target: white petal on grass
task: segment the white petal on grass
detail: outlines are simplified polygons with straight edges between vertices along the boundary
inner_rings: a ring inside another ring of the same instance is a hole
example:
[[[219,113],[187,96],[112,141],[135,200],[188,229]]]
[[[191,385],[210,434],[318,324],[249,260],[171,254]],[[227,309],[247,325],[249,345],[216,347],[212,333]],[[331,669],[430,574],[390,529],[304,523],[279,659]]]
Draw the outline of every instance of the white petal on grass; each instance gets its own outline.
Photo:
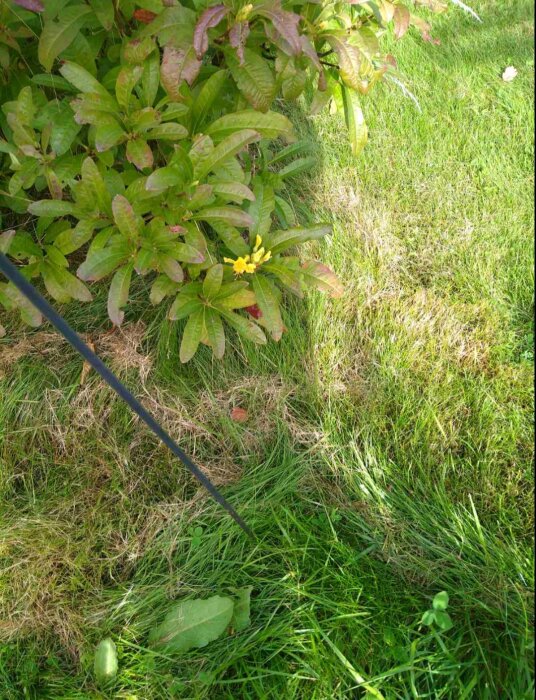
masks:
[[[460,0],[451,0],[452,4],[453,4],[459,7],[464,11],[469,14],[476,20],[479,22],[482,22],[482,20],[478,14],[470,7]]]
[[[422,111],[420,104],[416,96],[408,89],[404,83],[394,76],[387,74],[386,77],[393,82],[399,87],[402,92],[404,96],[411,100],[415,105],[420,114]]]
[[[517,69],[513,66],[509,66],[503,71],[502,76],[503,81],[507,82],[511,82],[512,81],[517,77],[518,73]]]

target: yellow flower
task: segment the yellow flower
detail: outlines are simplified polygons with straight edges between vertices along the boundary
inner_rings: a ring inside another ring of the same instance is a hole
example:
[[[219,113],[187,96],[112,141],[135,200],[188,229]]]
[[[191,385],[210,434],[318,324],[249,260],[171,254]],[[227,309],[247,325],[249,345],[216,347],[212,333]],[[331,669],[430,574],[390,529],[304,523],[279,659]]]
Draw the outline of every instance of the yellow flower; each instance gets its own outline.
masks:
[[[257,235],[254,248],[252,253],[245,256],[240,256],[235,260],[228,258],[224,258],[224,262],[232,264],[235,274],[240,275],[244,273],[252,274],[256,271],[257,267],[271,259],[272,256],[270,251],[265,252],[265,248],[261,247],[262,241],[261,236]]]
[[[233,265],[233,269],[236,274],[239,275],[243,274],[244,272],[249,273],[255,272],[256,266],[254,263],[250,262],[250,256],[248,255],[244,257],[239,257],[235,260],[228,258],[224,258],[224,262],[228,263]]]

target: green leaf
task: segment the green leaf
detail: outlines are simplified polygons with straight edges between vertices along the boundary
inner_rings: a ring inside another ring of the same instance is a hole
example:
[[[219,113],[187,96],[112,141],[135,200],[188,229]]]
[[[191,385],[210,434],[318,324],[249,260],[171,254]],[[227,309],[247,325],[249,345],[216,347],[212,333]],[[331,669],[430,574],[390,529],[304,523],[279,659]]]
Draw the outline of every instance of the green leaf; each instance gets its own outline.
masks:
[[[112,99],[111,95],[97,79],[83,67],[71,61],[65,61],[60,68],[59,71],[66,80],[77,88],[81,93],[94,93],[102,95],[105,98]]]
[[[297,219],[294,210],[286,200],[276,195],[275,200],[275,210],[277,217],[282,225],[286,227],[293,226],[297,225]]]
[[[61,303],[65,303],[74,298],[80,301],[91,301],[92,295],[84,284],[62,267],[58,267],[45,261],[41,268],[41,272],[44,283],[47,290],[52,297]]]
[[[274,139],[282,135],[288,138],[293,137],[293,128],[289,119],[283,115],[272,111],[264,113],[251,109],[247,109],[224,115],[212,123],[205,129],[205,133],[210,135],[215,141],[219,141],[224,138],[240,130],[247,129],[251,129],[260,133],[261,137],[267,139]]]
[[[94,660],[94,673],[97,683],[102,686],[114,679],[117,673],[118,665],[116,647],[114,643],[109,637],[100,642],[96,649]]]
[[[193,215],[192,219],[197,220],[205,221],[212,224],[212,222],[221,223],[237,227],[248,227],[252,225],[253,221],[249,214],[236,207],[230,206],[222,206],[220,207],[211,207],[201,210]]]
[[[90,6],[91,6],[103,28],[108,31],[112,29],[114,22],[114,4],[109,0],[89,0]]]
[[[248,211],[253,220],[253,224],[250,229],[250,237],[254,242],[256,235],[265,236],[271,228],[272,222],[272,216],[275,206],[275,200],[273,187],[265,184],[261,180],[257,180],[254,186],[254,190],[255,199],[249,206]]]
[[[220,359],[224,356],[225,350],[225,334],[223,324],[220,315],[213,309],[207,307],[205,310],[205,318],[204,316],[206,334],[210,345],[216,358]]]
[[[68,229],[61,232],[54,240],[54,246],[64,255],[68,255],[81,247],[92,238],[94,231],[94,227],[92,222],[87,220],[80,220],[74,229]]]
[[[73,86],[66,80],[62,77],[57,75],[46,73],[32,75],[31,80],[34,84],[58,90],[73,92]]]
[[[41,64],[50,72],[54,61],[57,56],[68,47],[75,38],[86,20],[86,16],[91,13],[91,9],[86,5],[77,4],[63,8],[59,17],[58,21],[47,20],[39,38],[38,51],[38,57]]]
[[[380,51],[380,46],[377,33],[373,28],[364,26],[351,34],[350,39],[351,43],[359,47],[363,53],[368,59],[372,60],[377,57]],[[408,25],[409,23],[409,11],[402,5],[397,5],[395,8],[395,16],[397,11],[404,10],[408,13]]]
[[[204,256],[202,252],[195,247],[186,243],[179,243],[181,242],[175,244],[169,249],[176,259],[189,264],[199,264],[204,262]]]
[[[193,41],[193,32],[196,19],[196,13],[190,9],[180,5],[166,7],[140,32],[139,36],[142,37],[149,35],[157,35],[161,46],[171,43],[178,45]]]
[[[203,84],[195,100],[191,110],[191,130],[193,134],[197,133],[199,129],[203,124],[216,100],[218,99],[228,79],[228,72],[225,70],[218,70],[209,77]],[[204,131],[208,134],[208,129]]]
[[[361,107],[358,95],[352,90],[342,85],[342,90],[343,104],[346,124],[349,132],[353,155],[357,157],[361,152],[365,146],[368,140],[368,130]]]
[[[222,298],[218,297],[214,300],[214,304],[218,307],[231,310],[243,308],[254,305],[256,302],[256,298],[254,292],[246,287]]]
[[[216,296],[220,290],[223,278],[223,265],[217,264],[207,270],[203,285],[203,295],[206,299],[210,300]]]
[[[255,201],[255,195],[247,186],[241,183],[231,182],[216,182],[212,183],[212,192],[227,202],[230,201],[240,204],[242,203],[244,199],[251,201]]]
[[[302,266],[301,271],[302,278],[306,285],[318,288],[319,290],[328,292],[332,298],[336,298],[341,297],[345,289],[337,277],[330,268],[320,262],[312,261],[308,261]]]
[[[430,626],[434,623],[436,619],[436,615],[434,611],[432,610],[427,610],[423,615],[421,619],[421,624],[428,626]]]
[[[165,297],[177,292],[179,284],[172,280],[166,275],[162,274],[156,278],[152,285],[150,295],[150,300],[153,305],[160,303]]]
[[[157,193],[161,192],[170,187],[178,186],[184,184],[184,176],[179,167],[171,165],[156,170],[148,177],[144,187],[148,191]]]
[[[137,137],[139,138],[132,139],[127,142],[126,153],[127,160],[135,165],[138,169],[142,170],[146,168],[151,168],[154,162],[152,150],[144,139]]]
[[[49,246],[45,246],[46,256],[46,261],[57,267],[62,268],[68,268],[69,264],[65,256],[58,249],[53,246]]]
[[[190,314],[183,333],[179,355],[181,363],[187,363],[195,354],[200,342],[204,327],[204,307]],[[178,647],[173,643],[174,650],[186,650],[195,646],[204,646],[210,639],[204,644],[192,644],[190,636],[186,636],[186,642],[180,640],[180,634],[179,639]],[[212,606],[207,614],[197,616],[190,610],[187,617],[186,630],[192,626],[193,620],[202,620],[207,615],[212,614],[212,607],[219,607],[217,606]],[[203,639],[203,630],[199,638]],[[173,622],[178,622],[176,615]],[[212,638],[217,638],[222,631]],[[190,601],[193,603],[202,601]],[[174,623],[173,628],[177,627]]]
[[[152,107],[149,106],[135,111],[130,114],[129,123],[131,133],[136,134],[141,131],[145,132],[159,125],[161,117],[158,111]]]
[[[194,191],[188,199],[185,205],[189,211],[195,211],[212,204],[216,199],[214,195],[212,186],[207,184],[197,185]]]
[[[251,624],[250,615],[250,602],[253,585],[241,588],[235,588],[231,589],[232,593],[239,599],[235,603],[233,616],[231,621],[231,625],[235,632],[240,632],[247,628]]]
[[[276,83],[274,75],[268,61],[263,58],[251,49],[245,47],[244,54],[244,61],[242,66],[233,49],[224,50],[226,59],[233,78],[241,92],[254,109],[264,112],[268,111],[276,95]]]
[[[233,312],[220,307],[219,310],[224,319],[241,335],[246,339],[258,344],[266,344],[266,338],[261,328],[250,320]]]
[[[170,320],[180,320],[197,311],[202,311],[203,307],[202,303],[197,296],[192,297],[185,293],[181,290],[177,295],[170,308],[168,316]]]
[[[95,147],[98,153],[106,151],[122,142],[126,139],[127,135],[123,129],[114,118],[110,118],[105,120],[101,118],[99,122],[96,126],[95,135]]]
[[[210,222],[212,227],[216,232],[227,248],[236,256],[242,256],[246,255],[250,252],[248,244],[244,240],[239,231],[233,226],[227,224],[220,220],[215,220]]]
[[[270,234],[264,242],[266,247],[275,255],[284,251],[291,247],[310,240],[318,240],[331,233],[333,228],[328,224],[320,224],[312,227],[297,227],[285,230],[276,231]]]
[[[360,78],[361,56],[361,52],[359,48],[349,43],[347,39],[332,35],[329,35],[325,37],[337,55],[339,62],[339,72],[342,79],[347,86],[359,91],[361,83]]]
[[[122,195],[116,195],[112,202],[113,217],[116,224],[122,234],[129,240],[134,240],[138,238],[143,227],[143,221],[141,217],[135,214],[132,206],[128,200]]]
[[[57,156],[62,155],[68,151],[77,135],[81,129],[81,125],[77,124],[74,120],[74,114],[70,106],[64,102],[56,103],[55,108],[51,116],[50,148],[55,152]]]
[[[94,195],[99,212],[104,214],[111,215],[111,198],[101,173],[92,158],[88,157],[82,162],[81,170],[82,180],[89,185]]]
[[[147,106],[152,106],[156,98],[160,84],[160,66],[159,53],[157,52],[144,59],[143,66],[144,70],[141,81],[144,101]]]
[[[275,293],[272,283],[265,277],[260,274],[255,274],[252,278],[252,285],[257,301],[257,303],[262,313],[262,319],[273,339],[277,342],[283,336],[284,327],[280,312],[279,304],[279,300]]]
[[[77,271],[77,276],[84,281],[96,281],[104,277],[113,271],[127,259],[130,253],[128,246],[121,244],[90,250],[86,259],[80,266]]]
[[[16,234],[15,229],[10,229],[0,234],[0,252],[7,254],[11,243]]]
[[[152,647],[164,647],[168,651],[183,653],[193,648],[203,647],[220,636],[226,631],[233,614],[234,603],[231,598],[218,596],[214,596],[205,600],[189,600],[180,602],[172,608],[160,625],[149,634],[149,642]]]
[[[114,325],[120,326],[124,319],[124,312],[120,310],[128,301],[129,290],[133,268],[133,261],[116,271],[112,279],[109,290],[107,306],[109,317]]]
[[[195,170],[195,175],[197,179],[201,180],[210,172],[215,170],[222,164],[244,149],[247,145],[260,140],[260,134],[254,130],[248,129],[244,129],[229,136],[224,139],[203,159]]]
[[[131,95],[134,88],[142,76],[143,72],[143,67],[140,65],[128,65],[121,68],[116,80],[115,91],[117,102],[128,111]]]
[[[158,255],[158,261],[159,269],[167,275],[173,282],[178,283],[182,282],[184,279],[184,273],[181,266],[179,264],[176,259],[169,255]]]
[[[439,592],[441,593],[436,594],[433,600],[433,606],[434,610],[444,611],[447,609],[449,602],[449,594],[445,591]]]
[[[318,163],[317,158],[311,156],[296,159],[287,165],[278,172],[278,175],[283,179],[294,177],[315,167]]]
[[[158,140],[167,140],[174,141],[186,138],[188,135],[187,129],[181,124],[171,122],[158,125],[145,133],[145,137],[149,140],[153,139]]]
[[[308,141],[302,140],[290,144],[284,148],[280,150],[269,160],[268,165],[272,165],[285,159],[304,153],[312,153],[314,146]]]
[[[276,276],[280,282],[294,294],[300,298],[304,297],[303,296],[299,263],[299,258],[286,256],[279,259],[273,259],[269,262],[263,265],[263,270]]]
[[[28,212],[37,216],[48,217],[57,217],[71,215],[75,212],[75,205],[70,202],[59,200],[41,200],[30,203],[28,207]]]
[[[123,51],[123,58],[128,63],[135,63],[143,64],[151,53],[157,48],[154,39],[151,37],[147,36],[140,41],[139,39],[133,39],[126,44]]]
[[[449,630],[453,627],[452,619],[448,613],[442,610],[436,610],[434,614],[435,614],[435,620],[437,625],[441,631],[445,632]]]

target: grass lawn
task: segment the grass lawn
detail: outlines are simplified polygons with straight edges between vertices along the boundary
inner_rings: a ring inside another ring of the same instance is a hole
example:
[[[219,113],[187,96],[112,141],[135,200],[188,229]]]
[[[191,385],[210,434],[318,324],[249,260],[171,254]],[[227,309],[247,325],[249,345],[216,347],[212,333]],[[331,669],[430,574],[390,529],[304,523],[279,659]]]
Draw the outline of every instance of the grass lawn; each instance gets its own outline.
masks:
[[[105,294],[88,306],[62,310],[223,490],[259,537],[251,543],[132,415],[91,373],[81,381],[82,360],[47,328],[32,335],[11,334],[0,344],[0,698],[143,699],[174,698],[329,700],[339,698],[533,698],[532,382],[533,364],[532,188],[533,144],[533,16],[529,1],[484,0],[476,3],[483,25],[456,9],[433,25],[441,47],[412,36],[392,48],[422,111],[392,84],[382,85],[364,105],[370,129],[370,143],[357,165],[351,158],[339,115],[294,116],[319,155],[319,168],[293,185],[297,209],[334,223],[335,235],[322,245],[321,255],[343,280],[347,294],[338,301],[314,294],[288,308],[284,340],[260,349],[237,341],[222,363],[203,350],[187,367],[179,364],[177,327],[146,306],[143,279],[122,333],[108,334]],[[252,624],[247,630],[180,657],[148,650],[146,636],[176,598],[207,596],[253,585]],[[113,692],[101,694],[93,684],[92,657],[95,644],[109,634],[118,645],[119,673]],[[419,624],[435,593],[448,591],[453,628],[442,634]],[[229,411],[238,406],[248,411],[247,423],[232,422]],[[510,84],[499,77],[508,64],[520,73]]]

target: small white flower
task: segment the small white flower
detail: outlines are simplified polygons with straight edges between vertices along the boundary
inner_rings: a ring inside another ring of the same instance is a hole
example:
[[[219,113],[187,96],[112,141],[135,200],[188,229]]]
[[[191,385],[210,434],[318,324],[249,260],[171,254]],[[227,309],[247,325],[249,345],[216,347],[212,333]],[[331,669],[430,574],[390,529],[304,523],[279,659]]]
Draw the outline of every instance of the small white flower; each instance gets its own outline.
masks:
[[[502,79],[506,82],[510,82],[514,80],[517,76],[518,72],[516,68],[512,66],[508,66],[504,71],[502,75]]]

